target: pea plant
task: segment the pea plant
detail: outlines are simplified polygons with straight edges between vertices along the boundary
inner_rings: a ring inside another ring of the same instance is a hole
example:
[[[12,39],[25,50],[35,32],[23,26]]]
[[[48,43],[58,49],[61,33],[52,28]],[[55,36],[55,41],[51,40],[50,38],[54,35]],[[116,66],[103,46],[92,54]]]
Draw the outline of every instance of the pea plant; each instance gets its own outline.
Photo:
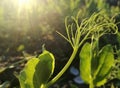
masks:
[[[20,84],[21,88],[47,88],[54,84],[65,72],[69,67],[74,59],[80,47],[82,47],[81,51],[80,52],[80,73],[81,77],[84,81],[84,82],[88,83],[90,88],[94,88],[96,86],[100,86],[104,84],[107,80],[106,79],[107,75],[109,75],[111,69],[113,64],[114,60],[113,50],[111,45],[107,45],[105,46],[101,49],[99,49],[99,38],[105,34],[110,33],[116,33],[118,29],[117,28],[116,24],[114,23],[114,19],[107,16],[101,11],[102,12],[95,13],[88,18],[86,18],[80,22],[79,19],[80,13],[78,13],[76,17],[66,17],[65,22],[66,32],[67,36],[65,36],[58,32],[65,40],[69,42],[73,50],[73,51],[68,61],[59,73],[53,78],[51,78],[52,73],[53,74],[55,66],[55,59],[53,54],[48,51],[44,49],[43,50],[43,51],[38,57],[30,59],[27,63],[23,70],[20,72],[19,79]],[[89,42],[88,44],[87,40],[91,40],[90,44]]]
[[[100,86],[107,82],[107,77],[110,72],[111,69],[114,63],[114,59],[113,50],[111,46],[112,45],[107,45],[102,48],[101,50],[97,51],[96,50],[94,51],[93,52],[94,48],[92,51],[92,47],[90,43],[86,43],[83,47],[80,53],[80,60],[81,58],[80,65],[80,74],[82,78],[86,83],[90,84],[90,88],[94,88],[96,86]]]

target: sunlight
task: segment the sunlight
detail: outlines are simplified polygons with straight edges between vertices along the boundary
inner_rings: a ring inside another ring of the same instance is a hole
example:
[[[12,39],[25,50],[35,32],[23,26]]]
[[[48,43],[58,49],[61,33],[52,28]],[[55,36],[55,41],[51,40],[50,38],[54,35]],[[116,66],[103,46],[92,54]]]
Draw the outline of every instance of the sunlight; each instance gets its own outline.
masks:
[[[23,13],[25,11],[31,11],[33,6],[34,0],[18,0],[18,14]]]
[[[20,7],[25,6],[23,5],[28,5],[30,2],[30,0],[19,0],[18,3]]]
[[[21,25],[22,21],[20,20],[24,18],[25,21],[25,19],[28,20],[29,19],[29,15],[31,11],[32,12],[34,1],[35,0],[17,0],[18,9],[17,12],[17,16],[19,20],[18,21]]]
[[[31,9],[33,1],[34,0],[18,0],[18,6],[20,10],[21,10],[25,8],[26,9]]]

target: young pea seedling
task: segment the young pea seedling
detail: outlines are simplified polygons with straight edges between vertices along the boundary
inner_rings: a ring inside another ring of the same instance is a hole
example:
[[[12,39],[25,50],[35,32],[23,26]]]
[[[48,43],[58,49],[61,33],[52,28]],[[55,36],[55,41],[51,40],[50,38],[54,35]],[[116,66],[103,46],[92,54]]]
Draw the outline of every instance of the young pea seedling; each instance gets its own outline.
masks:
[[[69,67],[74,59],[77,53],[79,48],[86,42],[86,40],[94,38],[96,37],[92,37],[97,35],[95,34],[99,34],[98,38],[107,33],[113,32],[113,33],[117,32],[117,27],[114,23],[113,19],[111,19],[105,15],[104,16],[103,12],[97,12],[99,13],[95,13],[89,18],[87,18],[83,20],[79,23],[79,19],[80,13],[78,13],[76,17],[71,17],[71,18],[73,22],[72,24],[69,24],[68,19],[70,18],[66,17],[65,22],[65,24],[67,36],[65,36],[58,32],[66,41],[68,41],[73,49],[73,51],[68,61],[62,69],[53,79],[49,80],[49,79],[53,73],[54,72],[55,62],[53,54],[49,52],[46,50],[44,50],[42,54],[38,55],[40,56],[36,58],[33,58],[27,62],[26,66],[20,74],[19,79],[21,88],[47,88],[55,83],[65,72]],[[94,88],[93,79],[90,83],[90,88]],[[84,77],[82,75],[82,77],[84,81]]]

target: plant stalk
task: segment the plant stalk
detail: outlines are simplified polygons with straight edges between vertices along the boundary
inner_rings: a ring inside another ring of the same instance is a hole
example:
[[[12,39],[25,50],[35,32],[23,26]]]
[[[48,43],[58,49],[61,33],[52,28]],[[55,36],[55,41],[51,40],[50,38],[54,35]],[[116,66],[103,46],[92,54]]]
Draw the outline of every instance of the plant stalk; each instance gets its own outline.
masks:
[[[94,88],[94,86],[92,82],[89,87],[90,88]]]
[[[70,58],[67,63],[59,73],[49,82],[48,81],[47,87],[48,87],[55,83],[64,73],[69,67],[72,62],[74,59],[77,53],[79,47],[74,47],[73,50],[73,52]]]
[[[93,80],[92,80],[89,86],[89,88],[94,88]]]

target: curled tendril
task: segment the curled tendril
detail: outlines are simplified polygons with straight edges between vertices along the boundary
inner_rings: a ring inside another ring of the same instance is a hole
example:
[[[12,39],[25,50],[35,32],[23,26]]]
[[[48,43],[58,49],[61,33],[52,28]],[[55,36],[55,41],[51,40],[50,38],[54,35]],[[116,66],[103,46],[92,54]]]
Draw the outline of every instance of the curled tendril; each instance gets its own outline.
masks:
[[[65,25],[66,29],[67,37],[66,37],[60,33],[59,34],[69,42],[73,48],[77,46],[80,47],[83,42],[87,39],[92,37],[92,35],[96,35],[97,33],[98,37],[104,36],[102,35],[110,33],[112,34],[116,34],[118,30],[118,28],[116,24],[115,25],[115,21],[112,17],[111,20],[109,17],[102,13],[102,10],[101,12],[95,13],[89,18],[83,19],[80,23],[79,21],[79,17],[80,13],[78,13],[76,17],[73,17],[73,15],[70,19],[70,17],[66,17],[65,21]],[[70,24],[69,20],[71,19],[72,23]],[[83,37],[82,38],[81,40],[81,35],[82,36],[85,36]]]

